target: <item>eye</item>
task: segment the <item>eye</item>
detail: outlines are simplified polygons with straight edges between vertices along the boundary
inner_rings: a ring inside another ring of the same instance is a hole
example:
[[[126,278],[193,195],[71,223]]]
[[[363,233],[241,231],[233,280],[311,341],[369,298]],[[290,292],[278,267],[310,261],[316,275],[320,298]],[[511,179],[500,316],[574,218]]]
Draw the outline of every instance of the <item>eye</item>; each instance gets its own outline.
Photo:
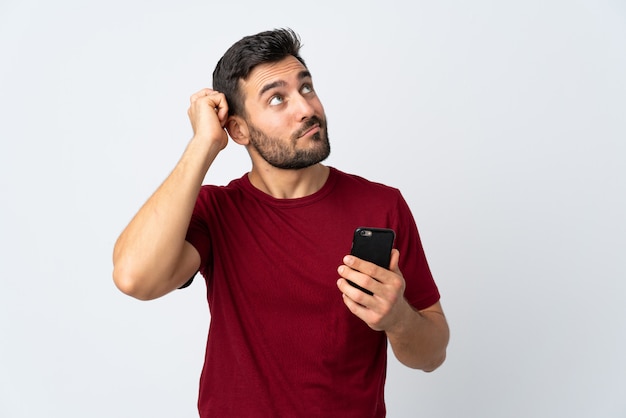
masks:
[[[308,84],[304,84],[301,89],[301,91],[304,95],[305,94],[313,92],[313,89],[312,85]]]
[[[282,104],[284,101],[283,97],[279,95],[275,95],[270,98],[269,103],[270,106],[274,106]]]

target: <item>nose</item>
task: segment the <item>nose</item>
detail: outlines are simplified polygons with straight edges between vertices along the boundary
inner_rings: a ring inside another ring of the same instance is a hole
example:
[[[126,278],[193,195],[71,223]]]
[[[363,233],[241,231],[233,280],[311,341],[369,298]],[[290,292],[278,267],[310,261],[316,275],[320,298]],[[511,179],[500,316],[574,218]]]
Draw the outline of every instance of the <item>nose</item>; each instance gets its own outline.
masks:
[[[310,118],[315,115],[315,109],[311,100],[313,100],[302,95],[297,95],[294,105],[294,109],[295,115],[297,120],[302,121]]]

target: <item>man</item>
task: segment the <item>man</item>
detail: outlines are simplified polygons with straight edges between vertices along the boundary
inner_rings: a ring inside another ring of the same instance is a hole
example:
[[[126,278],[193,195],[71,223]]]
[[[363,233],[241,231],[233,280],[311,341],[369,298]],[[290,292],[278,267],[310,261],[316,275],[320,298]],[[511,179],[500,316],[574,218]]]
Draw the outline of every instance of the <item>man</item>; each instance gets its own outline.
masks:
[[[214,89],[203,89],[192,96],[188,112],[194,135],[174,170],[134,217],[118,239],[114,251],[114,282],[123,292],[142,300],[154,299],[186,285],[198,270],[206,279],[211,320],[198,404],[201,417],[380,417],[385,416],[384,391],[387,340],[401,363],[429,372],[444,362],[449,330],[439,300],[439,294],[428,267],[412,215],[399,191],[320,164],[330,153],[325,112],[313,86],[312,77],[299,53],[300,42],[292,30],[274,30],[243,38],[225,53],[213,73]],[[359,226],[392,228],[397,232],[389,270],[348,255],[354,229]],[[251,172],[223,187],[201,185],[216,155],[227,145],[228,136],[248,150],[252,163]],[[348,284],[348,280],[370,291],[371,295]]]

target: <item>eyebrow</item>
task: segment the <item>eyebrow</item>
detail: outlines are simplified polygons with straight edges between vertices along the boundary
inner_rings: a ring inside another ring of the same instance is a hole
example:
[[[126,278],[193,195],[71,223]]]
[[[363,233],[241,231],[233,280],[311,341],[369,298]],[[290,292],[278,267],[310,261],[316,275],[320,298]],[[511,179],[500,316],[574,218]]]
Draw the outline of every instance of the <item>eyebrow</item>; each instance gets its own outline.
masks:
[[[277,87],[282,87],[288,84],[283,80],[278,80],[267,84],[262,87],[259,93],[259,97],[260,97],[269,90],[270,90]],[[302,70],[302,71],[298,73],[298,79],[301,80],[306,78],[310,78],[311,76],[310,72],[307,70]]]

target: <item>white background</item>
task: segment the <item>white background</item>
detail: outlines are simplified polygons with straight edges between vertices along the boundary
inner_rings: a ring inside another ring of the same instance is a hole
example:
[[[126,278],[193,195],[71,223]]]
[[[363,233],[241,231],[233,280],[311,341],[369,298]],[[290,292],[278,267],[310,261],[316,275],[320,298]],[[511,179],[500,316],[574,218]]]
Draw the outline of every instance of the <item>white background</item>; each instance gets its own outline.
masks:
[[[305,57],[327,112],[333,152],[327,164],[400,188],[413,209],[452,330],[448,361],[434,374],[412,371],[391,360],[387,389],[389,417],[626,417],[626,169],[626,5],[619,0],[430,2],[388,1],[242,2],[115,0],[105,2],[0,0],[0,28],[0,413],[0,417],[193,417],[209,319],[202,281],[154,302],[138,302],[118,292],[111,280],[113,242],[137,209],[172,169],[192,133],[186,115],[189,95],[211,84],[211,72],[222,53],[240,37],[275,27],[292,27],[303,37]],[[246,152],[231,142],[207,176],[207,183],[224,184],[250,169]]]

